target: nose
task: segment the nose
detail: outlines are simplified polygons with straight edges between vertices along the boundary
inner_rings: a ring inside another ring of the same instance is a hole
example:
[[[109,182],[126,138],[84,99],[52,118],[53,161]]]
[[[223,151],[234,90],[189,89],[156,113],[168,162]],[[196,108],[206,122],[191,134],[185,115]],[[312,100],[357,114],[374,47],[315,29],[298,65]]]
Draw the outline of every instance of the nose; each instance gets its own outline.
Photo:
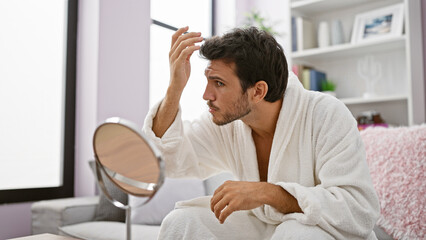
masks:
[[[214,91],[212,89],[209,85],[208,83],[205,90],[205,91],[203,95],[203,99],[207,101],[214,101],[215,99],[214,95]]]

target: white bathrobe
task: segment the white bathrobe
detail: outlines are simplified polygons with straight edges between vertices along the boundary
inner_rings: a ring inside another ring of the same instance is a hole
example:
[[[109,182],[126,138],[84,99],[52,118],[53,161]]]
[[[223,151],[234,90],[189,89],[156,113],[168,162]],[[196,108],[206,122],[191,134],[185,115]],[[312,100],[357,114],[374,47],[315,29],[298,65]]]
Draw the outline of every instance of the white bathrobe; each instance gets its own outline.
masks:
[[[252,210],[256,217],[267,224],[279,224],[288,220],[295,220],[306,225],[316,225],[337,239],[375,239],[372,230],[379,215],[379,203],[370,177],[363,144],[354,118],[344,104],[335,98],[324,94],[305,90],[295,75],[290,73],[289,80],[275,132],[269,160],[268,173],[268,182],[279,185],[296,198],[303,213],[282,214],[268,204]],[[180,109],[175,120],[161,139],[156,137],[152,130],[152,122],[158,109],[159,103],[149,111],[143,130],[161,151],[166,164],[166,177],[192,177],[205,178],[224,171],[232,172],[240,181],[260,181],[255,147],[250,127],[238,120],[223,126],[217,126],[212,122],[210,113],[207,112],[194,122],[182,122]]]

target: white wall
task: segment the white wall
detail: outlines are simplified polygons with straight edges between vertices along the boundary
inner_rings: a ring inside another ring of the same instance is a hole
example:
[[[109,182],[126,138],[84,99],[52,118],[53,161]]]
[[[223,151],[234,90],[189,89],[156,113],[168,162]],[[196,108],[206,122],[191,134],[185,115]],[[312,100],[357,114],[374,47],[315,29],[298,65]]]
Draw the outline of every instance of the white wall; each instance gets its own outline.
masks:
[[[418,0],[420,1],[408,1],[407,5],[411,14],[407,16],[409,26],[406,30],[410,37],[408,42],[411,59],[415,61],[408,61],[409,68],[411,69],[411,73],[412,83],[411,81],[412,106],[413,110],[412,111],[413,116],[411,124],[420,124],[425,122],[426,108],[425,104],[426,100],[424,89],[425,89],[425,81],[424,70],[425,66],[424,57],[424,52],[423,47],[425,39],[422,39],[422,24],[422,15],[426,14],[422,10],[422,5],[425,5],[425,1]]]
[[[279,42],[284,49],[284,52],[286,56],[290,54],[291,48],[291,42],[287,40],[291,39],[289,35],[291,32],[291,19],[289,7],[289,1],[277,0],[257,0],[239,1],[237,0],[235,10],[236,8],[236,24],[240,26],[244,25],[245,21],[246,13],[255,10],[260,12],[261,16],[266,18],[268,24],[274,26],[274,31],[278,32],[280,36],[276,36],[277,41]],[[291,66],[290,59],[287,58],[289,66]]]
[[[236,25],[236,1],[238,0],[216,0],[215,5],[215,27],[214,31],[216,35],[220,35],[235,27]]]

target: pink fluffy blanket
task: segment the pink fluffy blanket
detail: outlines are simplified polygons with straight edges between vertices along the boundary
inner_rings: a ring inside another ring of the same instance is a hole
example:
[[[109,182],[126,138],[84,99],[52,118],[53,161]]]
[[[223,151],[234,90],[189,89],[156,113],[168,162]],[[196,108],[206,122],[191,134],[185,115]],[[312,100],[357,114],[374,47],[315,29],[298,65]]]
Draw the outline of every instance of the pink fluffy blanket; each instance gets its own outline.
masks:
[[[425,213],[426,203],[426,124],[420,126],[393,128],[388,129],[384,128],[370,128],[360,132],[365,144],[367,158],[373,183],[377,192],[380,201],[381,211],[381,216],[377,223],[380,226],[389,234],[398,239],[426,239],[426,217]]]

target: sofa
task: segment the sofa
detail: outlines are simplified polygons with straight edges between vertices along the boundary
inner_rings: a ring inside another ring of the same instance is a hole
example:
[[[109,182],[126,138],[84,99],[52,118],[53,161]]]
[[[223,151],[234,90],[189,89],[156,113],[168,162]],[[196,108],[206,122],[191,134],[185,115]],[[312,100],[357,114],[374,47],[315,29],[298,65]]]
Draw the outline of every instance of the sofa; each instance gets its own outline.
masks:
[[[50,233],[82,239],[98,240],[112,240],[125,239],[126,234],[125,215],[124,211],[113,206],[101,193],[97,196],[81,197],[47,200],[40,201],[33,203],[31,208],[32,214],[32,234]],[[142,206],[131,210],[131,220],[132,222],[131,233],[134,239],[157,239],[162,219],[173,209],[176,201],[186,200],[201,196],[212,195],[216,188],[221,185],[224,181],[234,179],[230,173],[223,173],[203,181],[196,179],[166,179],[163,185],[154,197],[149,202]],[[140,201],[144,202],[146,199],[126,195],[115,187],[112,183],[107,180],[106,186],[112,196],[116,199],[134,206],[138,206]],[[94,164],[90,163],[92,169]]]
[[[419,126],[392,128],[368,128],[360,132],[366,148],[367,161],[369,165],[371,176],[379,198],[381,207],[381,215],[374,230],[378,239],[384,240],[395,239],[425,239],[426,227],[426,216],[424,212],[426,200],[426,124]],[[96,219],[101,203],[106,201],[102,195],[98,196],[50,200],[35,202],[32,206],[32,234],[51,233],[85,239],[125,239],[124,211],[120,218],[111,213],[105,214],[104,219]],[[203,181],[188,179],[183,182],[172,182],[173,180],[166,180],[163,191],[158,193],[150,202],[140,208],[132,210],[132,236],[138,239],[157,239],[162,218],[172,209],[175,201],[213,193],[216,188],[226,180],[232,179],[232,175],[226,173]],[[128,197],[129,204],[135,204],[146,199]],[[169,196],[173,191],[178,192],[178,196]],[[112,206],[107,206],[107,211],[116,208]]]

